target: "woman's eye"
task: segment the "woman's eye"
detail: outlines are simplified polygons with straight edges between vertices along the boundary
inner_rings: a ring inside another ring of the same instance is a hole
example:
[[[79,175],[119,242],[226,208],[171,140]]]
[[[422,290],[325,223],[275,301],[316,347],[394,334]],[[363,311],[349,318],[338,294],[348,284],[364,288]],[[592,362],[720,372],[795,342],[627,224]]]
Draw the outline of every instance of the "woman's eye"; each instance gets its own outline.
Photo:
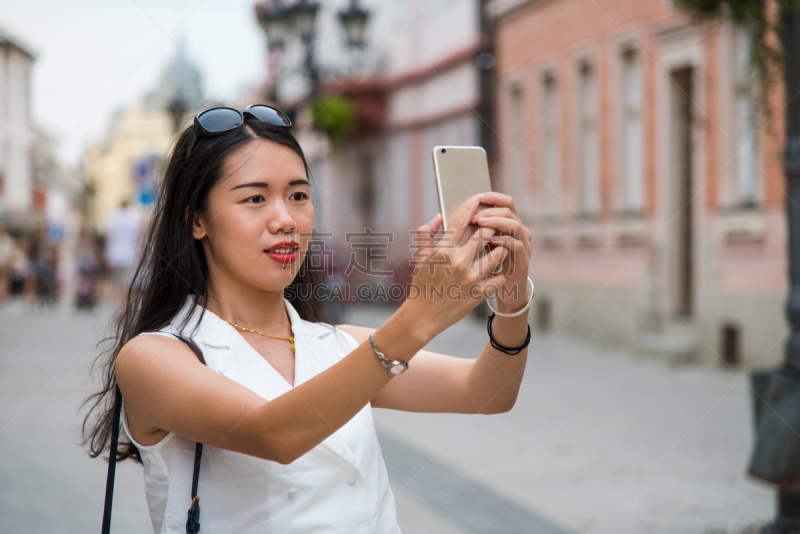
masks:
[[[294,199],[295,200],[304,200],[308,198],[307,194],[303,192],[297,192],[292,194],[290,198]]]
[[[261,195],[257,195],[250,197],[245,200],[246,203],[259,203],[264,201],[264,197]]]

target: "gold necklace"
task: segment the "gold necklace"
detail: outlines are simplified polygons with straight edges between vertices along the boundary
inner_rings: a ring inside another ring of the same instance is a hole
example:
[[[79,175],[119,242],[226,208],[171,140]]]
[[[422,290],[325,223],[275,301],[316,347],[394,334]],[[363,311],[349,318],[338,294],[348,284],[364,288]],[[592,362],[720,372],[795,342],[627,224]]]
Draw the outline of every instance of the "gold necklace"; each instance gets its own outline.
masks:
[[[228,321],[227,323],[232,326],[240,330],[247,332],[253,333],[269,338],[282,340],[286,340],[290,342],[292,352],[295,352],[294,334],[288,337],[283,337],[266,334],[256,330],[249,329]]]

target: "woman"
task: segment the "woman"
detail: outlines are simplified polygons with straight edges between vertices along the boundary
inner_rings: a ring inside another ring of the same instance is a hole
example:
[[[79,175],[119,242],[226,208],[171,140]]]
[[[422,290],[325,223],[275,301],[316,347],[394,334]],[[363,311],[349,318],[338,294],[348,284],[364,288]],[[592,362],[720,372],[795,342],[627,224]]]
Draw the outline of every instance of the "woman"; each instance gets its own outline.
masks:
[[[423,412],[493,413],[508,411],[515,402],[527,355],[525,348],[512,357],[487,344],[476,361],[421,350],[431,339],[466,315],[493,289],[516,286],[522,290],[498,293],[498,311],[512,313],[530,304],[526,283],[531,235],[518,219],[511,197],[493,192],[470,200],[453,216],[454,233],[434,242],[441,216],[417,229],[417,266],[412,283],[418,298],[409,299],[377,330],[348,325],[331,326],[318,321],[320,303],[308,297],[320,292],[297,290],[315,282],[306,257],[314,219],[307,165],[301,149],[289,131],[291,124],[283,113],[263,105],[241,110],[217,108],[201,113],[178,140],[168,163],[142,259],[117,329],[116,346],[104,356],[105,388],[88,399],[95,402],[83,426],[93,457],[107,451],[112,423],[111,405],[117,383],[124,399],[121,421],[130,441],[121,446],[118,460],[129,458],[143,462],[148,505],[155,532],[183,532],[190,497],[195,441],[205,444],[199,475],[199,496],[203,504],[202,532],[398,532],[393,498],[375,434],[370,407]],[[527,313],[511,318],[497,317],[491,331],[496,344],[514,348],[528,345]],[[479,239],[455,247],[471,220],[485,229]],[[462,299],[446,298],[432,288],[456,287]],[[205,364],[176,335],[191,339],[202,352]],[[475,261],[489,240],[501,245]],[[480,201],[493,206],[473,217]],[[484,277],[501,262],[502,274]]]

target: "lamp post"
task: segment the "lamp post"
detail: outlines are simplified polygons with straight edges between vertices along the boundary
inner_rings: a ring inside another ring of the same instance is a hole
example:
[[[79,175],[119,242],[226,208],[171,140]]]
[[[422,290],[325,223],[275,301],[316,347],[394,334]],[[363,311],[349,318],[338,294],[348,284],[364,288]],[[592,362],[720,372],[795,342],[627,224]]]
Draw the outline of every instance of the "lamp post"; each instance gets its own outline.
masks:
[[[299,35],[303,43],[305,51],[305,66],[309,81],[309,101],[313,101],[318,96],[319,74],[317,66],[314,60],[314,43],[316,20],[319,5],[316,1],[301,0],[290,8],[289,17],[293,24],[294,29]]]
[[[267,37],[268,47],[271,49],[282,49],[285,43],[285,39],[287,14],[281,0],[274,0],[272,4],[268,6],[261,4],[256,5],[256,13],[259,24]]]
[[[364,38],[367,24],[369,17],[369,12],[365,9],[361,7],[359,0],[351,0],[350,6],[345,10],[339,11],[339,19],[345,33],[347,44],[354,48],[363,48],[366,42]]]
[[[800,6],[789,0],[781,0],[779,4],[782,21],[782,39],[785,67],[783,72],[787,102],[786,107],[786,143],[784,153],[784,167],[787,183],[786,206],[788,233],[788,254],[790,290],[786,307],[786,315],[791,328],[785,346],[785,359],[781,368],[754,374],[753,379],[756,402],[756,441],[749,468],[751,473],[778,485],[777,516],[773,522],[760,530],[758,534],[796,534],[800,533],[800,421],[797,407],[800,403],[800,101],[794,97],[800,90],[800,74],[796,67],[800,54]]]
[[[316,21],[320,3],[315,0],[299,0],[287,6],[280,0],[273,0],[269,2],[265,1],[256,5],[256,12],[259,23],[267,38],[268,46],[273,49],[283,49],[288,34],[297,34],[303,43],[305,55],[304,65],[309,82],[309,101],[315,100],[319,92],[319,70],[314,58],[314,40],[316,32]],[[351,0],[349,7],[339,12],[339,19],[348,45],[354,48],[362,48],[365,44],[365,33],[370,13],[361,7],[359,0]]]

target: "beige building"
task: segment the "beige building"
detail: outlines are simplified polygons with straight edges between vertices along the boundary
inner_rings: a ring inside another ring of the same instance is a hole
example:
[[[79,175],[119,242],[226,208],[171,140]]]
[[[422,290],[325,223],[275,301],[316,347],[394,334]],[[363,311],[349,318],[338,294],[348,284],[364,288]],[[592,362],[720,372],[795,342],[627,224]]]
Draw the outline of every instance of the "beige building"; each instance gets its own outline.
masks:
[[[106,218],[126,200],[135,205],[142,205],[141,187],[134,181],[135,165],[151,157],[160,160],[166,157],[172,140],[172,120],[166,111],[149,107],[144,100],[140,100],[123,109],[113,120],[108,132],[102,140],[92,145],[86,153],[85,164],[87,183],[90,189],[89,216],[91,224],[102,231]]]
[[[173,134],[176,123],[180,126],[202,103],[201,75],[186,56],[178,54],[164,70],[156,89],[151,93],[125,107],[113,118],[105,135],[90,146],[85,155],[85,168],[87,183],[90,189],[88,215],[92,226],[102,231],[109,215],[126,200],[146,215],[154,200],[156,183],[173,142]],[[179,102],[177,118],[175,112],[175,102]]]

